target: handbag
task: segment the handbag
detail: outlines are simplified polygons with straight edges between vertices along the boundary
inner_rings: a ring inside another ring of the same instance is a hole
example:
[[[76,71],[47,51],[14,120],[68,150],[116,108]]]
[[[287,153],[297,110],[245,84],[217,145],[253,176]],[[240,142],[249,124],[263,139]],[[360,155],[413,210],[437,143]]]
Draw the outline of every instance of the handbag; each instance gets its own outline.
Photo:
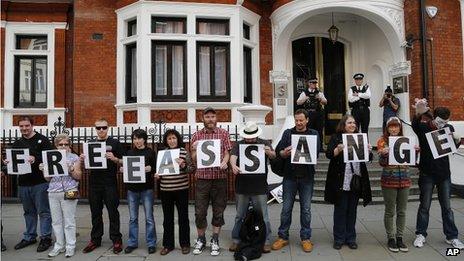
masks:
[[[350,184],[350,190],[355,193],[358,194],[360,194],[362,190],[361,180],[361,176],[354,174],[354,169],[352,164],[350,161],[350,165],[353,175],[352,173],[352,178]]]
[[[68,190],[70,191],[65,191],[64,195],[64,199],[67,200],[75,200],[79,199],[79,191],[77,190]]]

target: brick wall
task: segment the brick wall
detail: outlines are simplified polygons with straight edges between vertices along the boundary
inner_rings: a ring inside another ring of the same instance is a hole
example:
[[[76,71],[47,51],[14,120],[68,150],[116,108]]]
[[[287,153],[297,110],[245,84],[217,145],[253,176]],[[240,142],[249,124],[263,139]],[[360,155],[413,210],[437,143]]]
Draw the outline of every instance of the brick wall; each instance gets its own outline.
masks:
[[[431,19],[426,15],[427,31],[427,38],[433,38],[433,52],[434,56],[432,61],[430,41],[428,44],[429,94],[429,99],[431,107],[446,106],[451,109],[453,120],[464,120],[464,110],[463,51],[460,5],[458,1],[436,0],[429,0],[426,5],[432,5],[437,7],[439,11],[435,18]],[[412,104],[414,97],[422,97],[422,77],[421,44],[420,39],[414,42],[413,48],[407,51],[408,60],[411,60],[412,66],[412,73],[409,78],[410,84],[410,99]],[[420,38],[420,11],[418,1],[405,1],[405,19],[406,35],[411,34],[416,38]],[[432,65],[436,74],[432,75]]]
[[[74,36],[73,64],[74,126],[87,126],[93,124],[96,118],[105,117],[111,126],[116,124],[116,111],[114,107],[116,100],[116,26],[115,0],[81,0],[74,2]],[[91,38],[95,33],[103,36],[102,40],[95,40]]]
[[[261,97],[261,104],[266,106],[273,107],[273,87],[269,80],[269,71],[273,69],[272,60],[272,27],[270,18],[272,7],[268,4],[263,4],[262,8],[262,12],[261,18],[259,23],[260,59],[260,75]],[[266,124],[273,124],[273,114],[269,113],[266,117]]]

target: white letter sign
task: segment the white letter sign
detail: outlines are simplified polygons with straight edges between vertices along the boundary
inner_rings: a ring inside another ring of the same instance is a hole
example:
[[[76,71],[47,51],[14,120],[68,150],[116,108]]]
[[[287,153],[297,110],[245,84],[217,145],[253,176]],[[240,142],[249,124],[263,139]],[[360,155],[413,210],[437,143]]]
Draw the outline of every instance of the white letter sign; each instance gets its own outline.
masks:
[[[43,170],[44,177],[50,177],[67,176],[69,175],[68,170],[68,168],[66,160],[66,150],[45,150],[47,151],[42,151],[42,156],[44,169]]]
[[[123,182],[126,183],[145,183],[146,181],[145,168],[145,157],[143,156],[123,156]]]
[[[265,174],[265,159],[264,144],[239,144],[239,167],[242,174]]]
[[[389,165],[415,165],[416,159],[415,140],[413,137],[391,136],[389,138]]]
[[[91,142],[87,143],[83,143],[83,152],[85,156],[85,160],[84,161],[86,170],[87,169],[106,169],[107,167],[107,161],[105,157],[106,151],[106,143],[104,142]]]
[[[357,133],[349,134],[343,133],[342,138],[344,147],[343,154],[345,163],[350,162],[365,162],[369,161],[369,151],[368,147],[367,134],[363,133]]]
[[[425,134],[434,159],[440,158],[451,154],[457,151],[456,145],[453,140],[452,133],[449,127],[444,128],[436,130]]]
[[[6,160],[8,161],[7,166],[7,173],[13,175],[20,175],[27,174],[32,172],[30,162],[28,161],[30,156],[29,149],[6,149]]]
[[[179,174],[180,172],[180,168],[178,162],[176,161],[180,156],[180,149],[171,149],[169,150],[164,150],[158,151],[156,169],[156,173],[161,176],[164,175],[172,175]]]
[[[311,164],[313,165],[317,163],[317,135],[292,135],[291,138],[292,139],[291,161],[292,164]]]
[[[221,159],[220,154],[220,140],[218,139],[214,139],[212,140],[199,140],[198,143],[196,151],[197,151],[197,168],[205,168],[220,167],[220,163]]]

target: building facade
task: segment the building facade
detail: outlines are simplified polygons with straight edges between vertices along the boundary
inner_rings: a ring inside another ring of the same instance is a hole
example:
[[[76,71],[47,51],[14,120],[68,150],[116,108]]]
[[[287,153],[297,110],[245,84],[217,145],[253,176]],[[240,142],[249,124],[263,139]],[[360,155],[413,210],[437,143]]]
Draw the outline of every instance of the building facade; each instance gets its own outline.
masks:
[[[111,125],[146,126],[158,121],[175,124],[194,125],[199,122],[202,108],[209,106],[217,108],[220,122],[238,124],[243,123],[243,116],[238,110],[245,105],[264,105],[273,109],[265,118],[267,138],[274,138],[296,107],[296,100],[306,78],[316,77],[327,98],[325,132],[328,137],[333,132],[335,124],[348,109],[346,96],[354,73],[363,72],[372,92],[370,133],[380,134],[382,123],[382,110],[377,105],[387,85],[392,85],[402,105],[398,116],[409,122],[411,102],[417,97],[428,96],[431,106],[450,106],[453,121],[464,123],[463,11],[464,2],[456,0],[249,0],[180,0],[174,1],[132,0],[1,0],[1,86],[0,113],[2,129],[15,128],[17,116],[28,114],[36,116],[36,125],[52,127],[59,115],[65,119],[68,127],[89,126],[99,117],[107,118]],[[333,25],[338,28],[338,36],[335,42],[330,40],[328,30]]]

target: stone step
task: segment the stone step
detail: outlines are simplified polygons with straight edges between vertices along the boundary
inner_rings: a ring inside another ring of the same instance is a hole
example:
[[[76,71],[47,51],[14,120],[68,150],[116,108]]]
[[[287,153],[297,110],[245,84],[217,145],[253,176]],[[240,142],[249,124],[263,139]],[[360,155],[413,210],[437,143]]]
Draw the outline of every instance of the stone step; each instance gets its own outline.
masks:
[[[324,201],[324,197],[322,196],[313,196],[312,201],[312,203],[323,204],[331,204]],[[383,198],[382,196],[378,197],[372,197],[372,203],[369,204],[376,204],[374,205],[382,204],[384,203]],[[410,202],[415,202],[419,201],[419,195],[409,195],[408,200]],[[432,196],[432,199],[437,199],[438,197],[436,193],[435,192]],[[361,199],[358,206],[362,206],[362,199]]]

